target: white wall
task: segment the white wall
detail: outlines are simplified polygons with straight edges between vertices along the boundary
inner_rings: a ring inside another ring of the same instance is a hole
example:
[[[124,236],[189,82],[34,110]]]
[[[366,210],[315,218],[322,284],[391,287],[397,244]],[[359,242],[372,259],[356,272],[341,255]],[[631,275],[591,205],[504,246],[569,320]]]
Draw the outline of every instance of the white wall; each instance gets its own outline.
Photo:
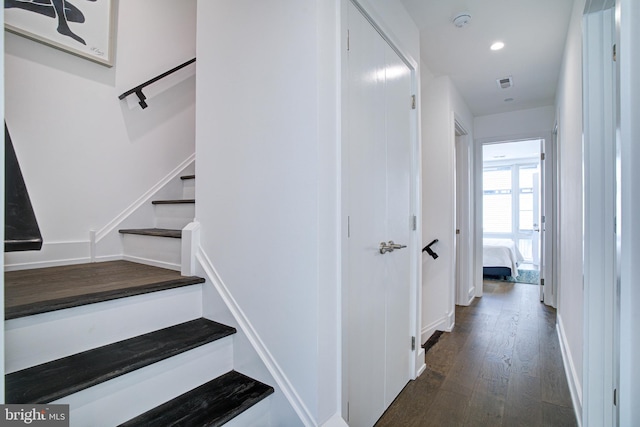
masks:
[[[506,140],[511,138],[516,139],[523,136],[529,136],[537,134],[550,133],[553,129],[555,118],[555,106],[547,106],[491,115],[479,116],[474,119],[474,136],[478,141],[485,140]]]
[[[436,239],[440,240],[432,248],[439,256],[436,260],[423,253],[422,276],[422,343],[436,330],[450,329],[453,325],[455,310],[454,292],[455,278],[454,264],[455,260],[455,214],[456,210],[454,153],[455,139],[454,123],[456,118],[471,133],[473,121],[473,117],[471,113],[448,76],[433,78],[425,74],[422,83],[422,174],[423,246]],[[473,134],[468,137],[473,141]]]
[[[6,265],[45,262],[85,262],[89,260],[89,230],[101,228],[194,152],[195,84],[193,71],[160,92],[152,87],[147,90],[149,108],[145,110],[138,108],[130,109],[126,102],[118,99],[119,94],[195,56],[195,25],[196,1],[140,0],[133,2],[120,2],[116,12],[115,67],[109,68],[10,33],[5,35],[5,93],[6,119],[44,239],[42,252],[6,254]]]
[[[319,298],[321,291],[319,258],[327,255],[321,252],[319,223],[336,215],[336,199],[321,204],[319,183],[322,172],[319,153],[321,149],[318,98],[320,70],[317,33],[319,21],[317,6],[314,2],[257,2],[246,0],[228,2],[207,0],[198,2],[197,124],[196,139],[198,185],[196,191],[198,201],[196,215],[202,225],[202,248],[212,261],[221,278],[294,388],[310,417],[319,421],[330,415],[321,399],[330,399],[335,412],[336,386],[327,397],[319,395],[320,351],[326,351],[329,359],[336,363],[335,342],[320,349]],[[337,233],[335,226],[321,231],[329,237]],[[335,279],[322,284],[324,290],[336,287]],[[335,129],[335,115],[323,118]],[[330,168],[336,169],[335,155],[327,161]],[[335,147],[335,139],[321,142]],[[329,108],[335,112],[335,101]]]
[[[559,240],[560,244],[558,260],[559,274],[559,289],[557,307],[557,316],[561,342],[568,362],[566,368],[569,373],[569,384],[575,399],[577,413],[581,413],[582,397],[583,302],[583,270],[582,247],[583,240],[582,157],[582,18],[585,0],[575,0],[569,28],[558,86],[556,103],[557,111],[559,158],[559,200],[560,208],[559,229]]]
[[[278,366],[293,391],[293,403],[305,423],[321,424],[340,411],[340,341],[342,334],[340,327],[340,146],[338,120],[340,116],[339,57],[340,3],[321,0],[302,2],[294,0],[258,2],[247,0],[230,2],[203,0],[198,3],[198,56],[196,141],[198,182],[196,215],[202,226],[201,246],[268,352],[267,356]],[[370,0],[362,3],[372,16],[384,19],[383,26],[391,29],[400,46],[418,57],[417,30],[397,1]]]

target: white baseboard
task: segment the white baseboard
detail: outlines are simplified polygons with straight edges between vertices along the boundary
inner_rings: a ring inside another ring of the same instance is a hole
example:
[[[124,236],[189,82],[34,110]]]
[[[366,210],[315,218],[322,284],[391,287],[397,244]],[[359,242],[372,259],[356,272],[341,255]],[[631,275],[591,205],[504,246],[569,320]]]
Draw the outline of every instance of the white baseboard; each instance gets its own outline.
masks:
[[[148,259],[140,257],[128,255],[123,255],[122,258],[124,260],[146,265],[178,271],[181,271],[181,265],[172,263],[164,262],[156,260]]]
[[[206,279],[211,282],[235,319],[239,327],[243,332],[277,384],[280,390],[296,413],[303,425],[311,427],[316,425],[314,418],[278,363],[266,346],[249,320],[235,300],[229,290],[223,282],[212,263],[201,247],[200,247],[196,255],[197,261],[201,266],[205,273]]]
[[[428,325],[422,327],[421,332],[421,345],[425,343],[431,336],[436,330],[440,330],[444,331],[448,329],[449,317],[444,317],[437,320]]]
[[[10,271],[41,268],[77,264],[87,263],[91,261],[90,254],[90,241],[68,241],[66,242],[44,242],[40,251],[9,252],[4,254],[5,267],[5,271]]]
[[[348,427],[348,425],[346,422],[339,413],[336,413],[330,418],[328,420],[321,424],[321,427]]]
[[[565,333],[561,317],[558,313],[556,329],[559,340],[565,372],[568,383],[574,409],[577,422],[579,427],[582,427],[582,385],[581,385],[576,371],[571,352]]]
[[[417,352],[417,353],[416,357],[419,362],[417,366],[418,366],[418,368],[416,374],[416,378],[420,376],[426,369],[426,365],[424,361],[425,359],[425,349],[421,346],[420,346]]]

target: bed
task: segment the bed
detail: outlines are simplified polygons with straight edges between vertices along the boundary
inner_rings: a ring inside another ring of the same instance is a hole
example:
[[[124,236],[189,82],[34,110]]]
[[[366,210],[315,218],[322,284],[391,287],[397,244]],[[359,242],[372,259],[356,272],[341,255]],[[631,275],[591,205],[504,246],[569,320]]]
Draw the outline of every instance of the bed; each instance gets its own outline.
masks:
[[[502,276],[506,277],[510,276],[515,277],[518,275],[517,267],[524,259],[518,248],[512,240],[506,239],[495,239],[483,238],[483,275],[488,276]]]

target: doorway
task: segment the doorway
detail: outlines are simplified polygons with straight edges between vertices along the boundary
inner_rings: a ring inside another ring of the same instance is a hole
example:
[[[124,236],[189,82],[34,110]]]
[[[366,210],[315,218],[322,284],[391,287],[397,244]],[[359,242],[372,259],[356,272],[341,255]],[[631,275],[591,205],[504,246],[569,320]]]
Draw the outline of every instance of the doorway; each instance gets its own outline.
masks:
[[[544,169],[542,163],[544,156],[544,139],[530,139],[515,141],[504,141],[482,145],[482,185],[483,275],[488,278],[514,282],[534,284],[540,286],[540,299],[543,300],[544,268],[545,253],[544,248],[545,225],[544,204]]]
[[[361,8],[352,2],[346,2],[346,21],[349,37],[344,73],[345,97],[343,159],[343,210],[346,215],[346,233],[343,237],[343,352],[344,416],[351,426],[372,426],[409,381],[414,377],[416,313],[413,308],[417,299],[414,273],[419,246],[415,224],[415,135],[416,111],[411,103],[416,71],[398,52]]]

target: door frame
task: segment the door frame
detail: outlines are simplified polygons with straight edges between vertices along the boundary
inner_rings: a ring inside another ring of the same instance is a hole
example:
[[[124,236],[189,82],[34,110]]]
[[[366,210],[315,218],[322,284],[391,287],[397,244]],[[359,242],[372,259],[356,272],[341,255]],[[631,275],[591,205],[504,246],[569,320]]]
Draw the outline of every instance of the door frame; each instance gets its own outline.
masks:
[[[619,355],[618,330],[619,302],[618,237],[620,233],[617,223],[617,196],[620,184],[617,180],[617,165],[619,158],[616,136],[618,118],[616,89],[617,85],[616,64],[612,59],[610,47],[616,42],[615,10],[612,4],[595,2],[585,9],[583,17],[583,160],[584,182],[583,186],[584,226],[583,246],[584,260],[583,274],[584,282],[584,341],[582,399],[582,421],[587,425],[600,425],[617,426],[619,417],[618,408],[614,402],[613,394],[619,383],[618,363]]]
[[[410,304],[408,308],[410,320],[410,333],[415,339],[415,348],[409,362],[408,379],[414,379],[425,370],[424,351],[420,345],[421,305],[421,270],[420,266],[421,252],[421,205],[421,176],[420,113],[420,80],[418,63],[394,36],[382,17],[364,0],[340,0],[340,25],[339,50],[340,74],[339,78],[341,91],[340,106],[346,105],[348,81],[347,58],[348,34],[348,4],[353,4],[405,63],[411,71],[411,86],[415,99],[415,109],[410,110],[411,142],[411,162],[410,181],[411,215],[415,217],[415,227],[406,248],[410,253]],[[339,108],[341,156],[340,164],[341,190],[341,204],[340,208],[341,226],[340,248],[341,270],[341,296],[340,300],[341,310],[341,406],[343,418],[348,419],[349,376],[348,367],[349,354],[348,331],[348,288],[349,284],[348,233],[348,182],[349,170],[347,162],[348,144],[347,124],[349,119],[347,108]],[[407,99],[407,105],[411,106],[411,100]]]
[[[543,256],[545,261],[540,272],[540,278],[544,280],[545,293],[544,298],[544,303],[549,306],[556,307],[558,290],[558,284],[554,279],[553,270],[557,260],[553,257],[556,252],[556,218],[555,205],[556,159],[554,143],[554,138],[551,132],[528,133],[486,138],[475,139],[474,173],[475,181],[475,216],[474,220],[477,240],[475,247],[475,276],[482,279],[482,237],[483,221],[482,215],[483,209],[483,189],[482,182],[483,160],[482,149],[483,145],[505,142],[513,142],[525,140],[543,140],[545,160],[540,162],[541,171],[544,171],[544,182],[542,186],[543,196],[541,209],[543,210],[545,217],[544,225],[545,229]],[[482,280],[480,280],[480,285],[476,287],[476,296],[482,296]]]
[[[455,153],[454,157],[455,199],[455,213],[456,221],[455,248],[454,252],[455,256],[455,282],[453,300],[456,305],[468,306],[477,295],[478,284],[474,279],[474,252],[475,226],[473,210],[474,202],[473,180],[474,176],[473,142],[465,124],[458,116],[454,114]]]

